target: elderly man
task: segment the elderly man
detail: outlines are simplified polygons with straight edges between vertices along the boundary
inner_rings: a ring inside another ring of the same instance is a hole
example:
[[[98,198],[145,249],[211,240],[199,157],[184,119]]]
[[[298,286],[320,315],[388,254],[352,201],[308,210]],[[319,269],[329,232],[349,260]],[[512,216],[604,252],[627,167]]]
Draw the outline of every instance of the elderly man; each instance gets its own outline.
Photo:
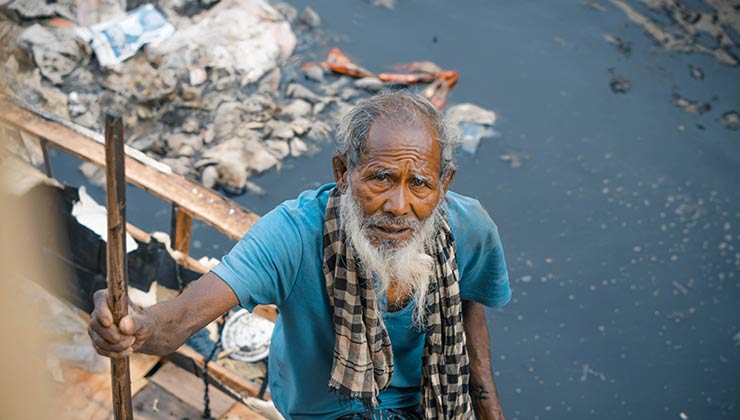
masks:
[[[174,299],[131,314],[117,326],[113,325],[104,292],[98,292],[89,331],[98,352],[109,357],[125,357],[135,351],[161,355],[175,351],[192,334],[236,304],[251,310],[257,304],[277,304],[280,312],[272,338],[269,366],[271,395],[278,410],[288,419],[469,419],[503,419],[490,366],[489,340],[483,308],[505,305],[511,297],[502,247],[495,224],[476,200],[448,191],[455,173],[453,153],[459,141],[442,116],[426,99],[405,91],[382,93],[358,103],[345,117],[338,131],[339,149],[332,162],[336,184],[324,186],[283,203],[262,218],[216,267]]]

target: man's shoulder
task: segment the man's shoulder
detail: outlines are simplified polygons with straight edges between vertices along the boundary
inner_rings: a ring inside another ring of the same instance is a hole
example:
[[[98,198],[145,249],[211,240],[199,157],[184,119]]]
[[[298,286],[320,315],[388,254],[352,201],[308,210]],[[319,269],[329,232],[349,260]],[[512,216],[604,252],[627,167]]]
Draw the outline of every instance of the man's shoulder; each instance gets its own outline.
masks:
[[[276,207],[273,211],[281,213],[283,218],[288,218],[303,231],[311,231],[323,229],[323,224],[326,206],[331,191],[334,187],[334,184],[326,184],[316,189],[303,191],[296,198],[285,201]]]
[[[312,190],[306,190],[300,193],[296,198],[284,201],[277,207],[284,207],[286,210],[302,212],[308,211],[310,212],[314,211],[325,212],[325,208],[331,191],[334,187],[336,185],[332,183],[330,184],[326,184]]]
[[[445,204],[448,215],[466,222],[486,221],[490,221],[490,216],[488,213],[477,199],[451,191],[447,191],[445,198]]]
[[[445,203],[448,221],[453,232],[457,240],[471,240],[474,242],[485,240],[491,236],[498,236],[498,230],[496,225],[489,214],[477,199],[460,194],[452,191],[448,191],[445,198]]]

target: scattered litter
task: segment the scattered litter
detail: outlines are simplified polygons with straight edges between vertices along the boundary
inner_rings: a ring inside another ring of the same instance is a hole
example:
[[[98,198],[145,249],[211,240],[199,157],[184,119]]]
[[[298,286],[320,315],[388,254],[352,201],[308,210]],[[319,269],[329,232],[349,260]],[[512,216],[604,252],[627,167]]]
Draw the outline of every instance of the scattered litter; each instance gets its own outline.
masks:
[[[294,7],[281,2],[274,6],[263,0],[223,0],[219,2],[163,2],[139,7],[126,14],[102,1],[90,8],[87,2],[57,1],[57,6],[71,4],[73,15],[26,28],[9,20],[0,27],[0,34],[11,34],[16,50],[21,46],[33,56],[37,69],[20,72],[15,52],[0,67],[0,87],[11,95],[11,99],[36,113],[102,143],[102,109],[114,109],[126,116],[126,154],[163,173],[176,173],[231,194],[265,193],[251,178],[265,171],[280,168],[283,159],[314,153],[321,143],[330,141],[341,117],[359,100],[383,88],[410,85],[421,86],[421,92],[442,110],[458,77],[457,72],[444,69],[432,62],[420,61],[397,65],[389,72],[376,74],[353,63],[340,49],[331,49],[324,62],[307,62],[293,51],[327,39],[321,28],[321,18],[311,6],[298,13]],[[470,108],[464,117],[455,117],[466,139],[466,150],[473,154],[480,139],[493,136],[494,113],[477,108],[475,119]],[[80,168],[94,185],[103,186],[104,174],[92,164]],[[94,51],[100,66],[90,59]],[[51,60],[53,53],[62,58]],[[30,0],[41,5],[44,0]]]
[[[622,77],[615,74],[614,69],[609,69],[611,77],[610,82],[610,88],[613,93],[620,94],[624,94],[630,91],[632,87],[632,82]]]
[[[79,195],[79,200],[73,206],[72,211],[72,215],[79,223],[88,228],[100,236],[102,240],[107,242],[107,212],[105,207],[98,204],[91,196],[87,194],[85,186],[81,186],[78,191]],[[126,252],[130,253],[136,250],[138,246],[136,242],[128,232],[126,234]]]
[[[60,16],[70,20],[75,20],[76,16],[76,1],[72,0],[49,1],[41,0],[7,0],[2,2],[2,6],[8,10],[15,11],[24,19],[31,19],[46,18],[56,16]]]
[[[704,78],[704,73],[702,69],[701,68],[691,65],[689,66],[690,70],[690,74],[694,79],[699,80],[703,80]]]
[[[310,6],[306,6],[296,19],[296,24],[302,25],[308,29],[313,29],[319,27],[321,24],[321,19],[318,13]]]
[[[684,295],[686,295],[688,294],[688,290],[684,285],[679,282],[674,280],[672,283],[673,287],[679,292]]]
[[[677,93],[673,93],[673,100],[674,104],[683,109],[687,112],[701,115],[711,110],[711,104],[707,102],[697,101],[692,100],[682,97]]]
[[[57,85],[62,84],[62,78],[69,74],[89,56],[89,52],[71,29],[63,28],[46,28],[37,23],[24,30],[17,39],[18,45],[31,53],[42,75]]]
[[[244,193],[247,187],[247,179],[250,175],[260,173],[278,165],[279,161],[267,148],[264,144],[254,137],[250,138],[233,137],[205,151],[202,155],[202,164],[215,164],[218,175],[217,184],[228,193],[236,195]]]
[[[589,376],[592,376],[601,379],[602,381],[606,381],[606,375],[603,373],[596,371],[591,368],[589,364],[583,364],[582,367],[582,373],[580,379],[581,382],[585,382],[587,381]]]
[[[462,142],[461,149],[470,154],[475,154],[479,143],[482,139],[494,137],[497,133],[492,128],[496,121],[496,115],[493,111],[487,110],[470,103],[462,103],[454,106],[448,109],[446,113],[448,119],[452,124],[456,124],[459,128],[461,132]]]
[[[632,47],[630,42],[623,41],[621,38],[613,36],[607,33],[604,33],[604,37],[606,41],[615,46],[619,53],[628,58],[631,55]]]
[[[459,74],[453,70],[443,70],[435,64],[430,62],[417,62],[402,64],[395,68],[402,72],[396,73],[381,73],[376,75],[354,63],[339,48],[333,48],[328,53],[323,65],[334,72],[347,75],[361,79],[376,78],[385,84],[392,85],[408,85],[422,83],[429,83],[422,92],[439,110],[444,108],[450,91],[457,82]],[[369,79],[365,82],[367,90],[380,90],[375,80]]]
[[[740,62],[731,49],[736,47],[729,30],[740,32],[740,25],[737,18],[737,10],[733,11],[733,2],[714,2],[717,9],[723,9],[718,12],[693,9],[679,1],[642,1],[650,6],[645,14],[639,12],[624,0],[608,0],[624,12],[630,20],[639,26],[667,50],[681,52],[698,52],[713,55],[717,60],[726,65],[737,66]]]
[[[148,3],[131,11],[126,15],[112,20],[99,23],[88,28],[77,28],[77,33],[85,40],[90,42],[99,63],[103,66],[109,66],[120,63],[134,55],[143,45],[161,41],[175,33],[175,29],[155,7]]]
[[[525,153],[515,151],[511,151],[506,153],[499,156],[499,159],[503,161],[509,162],[510,168],[515,169],[519,168],[523,165],[524,161],[529,160],[529,155]]]
[[[467,123],[464,122],[459,124],[462,142],[461,147],[462,150],[472,155],[476,153],[478,145],[482,139],[493,137],[496,133],[495,131],[482,125]]]
[[[720,119],[720,122],[728,129],[736,131],[736,130],[740,130],[740,114],[735,111],[729,111],[724,113]]]
[[[679,417],[683,420],[688,420],[689,418],[684,412],[680,412],[679,415]]]
[[[396,0],[367,0],[371,5],[385,8],[389,10],[393,10],[395,8],[396,4]]]
[[[200,22],[178,30],[174,35],[159,43],[147,48],[147,54],[150,60],[160,61],[164,66],[177,68],[194,66],[203,67],[226,71],[225,75],[238,76],[237,83],[242,86],[257,81],[266,73],[277,66],[279,60],[285,60],[293,51],[297,41],[288,22],[267,20],[261,17],[269,10],[278,13],[262,0],[223,0],[207,12]]]
[[[383,89],[384,85],[383,81],[382,81],[376,77],[366,77],[358,79],[354,82],[354,86],[361,89],[364,89],[371,92],[377,92]]]
[[[581,3],[585,6],[597,11],[604,12],[608,11],[607,10],[604,6],[597,2],[593,0],[585,0]]]
[[[459,123],[464,122],[474,124],[491,126],[495,124],[497,116],[493,111],[487,110],[471,103],[462,103],[449,108],[445,114],[451,123]]]

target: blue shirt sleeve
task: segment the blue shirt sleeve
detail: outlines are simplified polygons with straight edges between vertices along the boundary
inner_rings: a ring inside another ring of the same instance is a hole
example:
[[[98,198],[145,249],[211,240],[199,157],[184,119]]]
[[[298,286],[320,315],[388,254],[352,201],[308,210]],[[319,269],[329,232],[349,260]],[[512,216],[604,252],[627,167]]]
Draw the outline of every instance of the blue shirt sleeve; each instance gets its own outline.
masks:
[[[238,297],[241,306],[251,311],[255,305],[273,304],[282,305],[288,297],[296,281],[298,269],[302,256],[302,243],[300,230],[296,222],[284,205],[280,205],[260,219],[221,261],[219,265],[213,268],[212,272],[225,281]]]
[[[453,232],[456,239],[461,296],[462,300],[472,300],[490,307],[504,306],[511,298],[511,293],[507,268],[503,249],[497,226],[477,200],[467,198],[459,203],[457,225]]]

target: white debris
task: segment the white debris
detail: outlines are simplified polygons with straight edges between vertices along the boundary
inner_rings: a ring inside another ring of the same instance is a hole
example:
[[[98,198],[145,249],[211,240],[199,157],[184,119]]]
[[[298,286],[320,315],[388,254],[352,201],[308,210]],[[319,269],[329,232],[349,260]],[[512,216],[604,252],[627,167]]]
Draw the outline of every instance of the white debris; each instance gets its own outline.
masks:
[[[85,186],[81,186],[78,191],[79,201],[75,202],[72,209],[72,216],[81,224],[100,236],[102,240],[107,242],[107,212],[105,207],[97,203],[91,196],[87,194]],[[126,236],[126,249],[127,253],[133,252],[137,249],[138,245],[131,235],[127,231]]]
[[[264,0],[223,0],[207,12],[204,18],[195,24],[177,31],[174,35],[160,43],[149,47],[147,53],[162,60],[163,65],[210,67],[216,69],[223,69],[231,73],[238,73],[241,77],[242,85],[257,81],[266,72],[276,67],[279,61],[290,56],[296,44],[297,40],[288,22],[271,20],[262,18],[267,14],[278,14]]]
[[[582,367],[582,373],[580,379],[581,382],[586,382],[589,376],[593,376],[598,378],[602,380],[602,381],[606,381],[606,375],[603,373],[596,371],[591,368],[589,364],[583,364]]]
[[[71,30],[64,28],[48,29],[36,23],[24,30],[18,37],[17,41],[19,46],[31,53],[42,75],[57,85],[62,84],[62,78],[72,72],[89,54],[84,45]]]
[[[120,63],[134,55],[144,45],[161,41],[172,35],[175,31],[174,26],[168,22],[162,13],[149,3],[131,11],[126,15],[94,25],[88,28],[77,28],[77,35],[90,42],[99,63],[105,67]]]
[[[493,111],[487,110],[473,104],[467,103],[463,103],[450,107],[446,113],[448,120],[453,123],[462,123],[462,122],[474,124],[491,126],[495,124],[497,116]]]
[[[134,304],[143,308],[147,308],[152,306],[157,303],[157,295],[156,291],[157,287],[157,283],[153,281],[148,292],[146,292],[130,286],[128,288],[128,293],[130,302]]]
[[[462,149],[471,154],[475,153],[479,143],[482,139],[493,137],[496,133],[491,127],[496,123],[496,114],[492,111],[484,109],[476,105],[468,103],[462,103],[449,108],[446,114],[449,121],[460,128],[462,137]]]

